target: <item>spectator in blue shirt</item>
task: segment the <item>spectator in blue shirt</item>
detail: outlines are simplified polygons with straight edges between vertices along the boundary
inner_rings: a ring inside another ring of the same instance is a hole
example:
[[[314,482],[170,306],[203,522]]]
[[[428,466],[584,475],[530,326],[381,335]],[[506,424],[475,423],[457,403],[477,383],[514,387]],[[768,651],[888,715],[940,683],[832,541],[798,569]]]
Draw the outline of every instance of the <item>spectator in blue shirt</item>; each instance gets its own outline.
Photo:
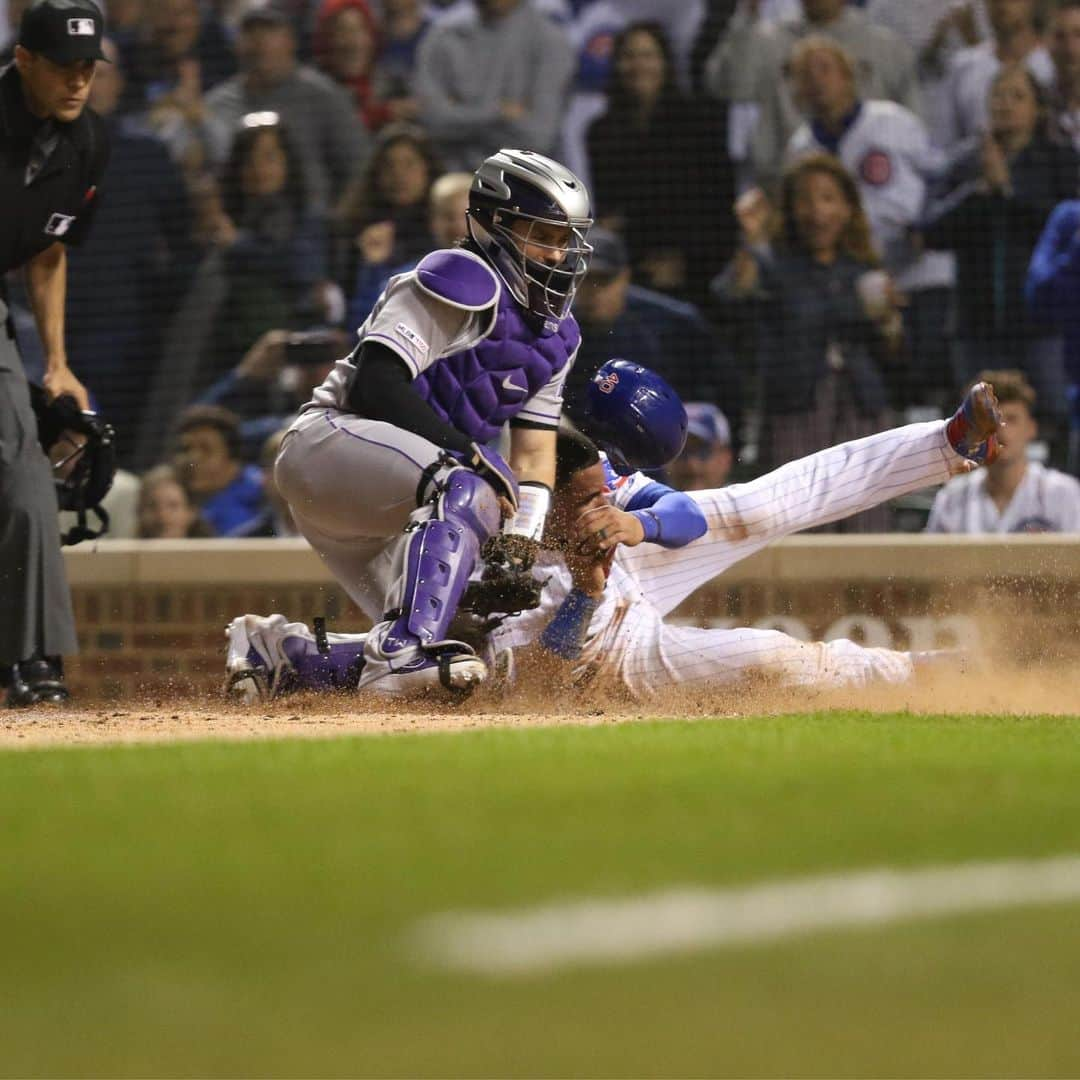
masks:
[[[239,454],[240,422],[236,415],[221,407],[194,405],[181,414],[177,429],[178,446],[174,461],[176,472],[203,518],[218,535],[225,535],[238,529],[258,516],[264,507],[263,479],[259,466],[243,463]]]
[[[1029,307],[1036,318],[1059,324],[1064,332],[1064,350],[1070,430],[1069,447],[1069,467],[1074,474],[1080,475],[1080,302],[1080,200],[1069,200],[1058,205],[1049,218],[1032,255],[1026,283],[1026,297]]]

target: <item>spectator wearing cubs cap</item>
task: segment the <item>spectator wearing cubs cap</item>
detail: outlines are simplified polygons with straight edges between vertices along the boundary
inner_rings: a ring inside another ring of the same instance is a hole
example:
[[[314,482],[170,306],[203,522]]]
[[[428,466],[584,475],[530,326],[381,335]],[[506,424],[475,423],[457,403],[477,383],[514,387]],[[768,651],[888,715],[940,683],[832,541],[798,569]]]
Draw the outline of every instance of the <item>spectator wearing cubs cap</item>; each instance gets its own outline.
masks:
[[[108,136],[102,121],[86,107],[98,61],[105,59],[101,45],[105,20],[91,0],[37,0],[21,17],[14,62],[0,73],[0,275],[25,267],[28,293],[44,352],[44,387],[51,398],[69,394],[83,410],[89,407],[88,392],[69,367],[65,341],[66,245],[81,243],[88,229],[108,155]],[[62,656],[77,650],[69,591],[59,548],[57,496],[48,460],[28,432],[36,431],[25,374],[14,340],[6,293],[0,285],[0,316],[8,331],[0,336],[0,443],[6,448],[0,463],[0,599],[0,682],[9,687],[8,705],[25,706],[66,700],[68,693],[63,683]]]

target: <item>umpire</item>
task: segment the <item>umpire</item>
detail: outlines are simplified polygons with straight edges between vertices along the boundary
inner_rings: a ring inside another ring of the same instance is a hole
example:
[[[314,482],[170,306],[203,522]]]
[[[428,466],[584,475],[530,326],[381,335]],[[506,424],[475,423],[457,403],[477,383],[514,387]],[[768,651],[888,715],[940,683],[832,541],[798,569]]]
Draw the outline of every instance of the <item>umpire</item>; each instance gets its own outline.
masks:
[[[0,72],[0,274],[25,267],[28,293],[45,354],[44,386],[50,398],[69,393],[83,409],[88,409],[88,393],[69,368],[65,346],[66,244],[78,243],[87,232],[109,151],[104,123],[85,107],[98,61],[102,59],[103,17],[91,0],[35,0],[22,16],[14,62]],[[0,314],[7,332],[0,335],[0,680],[7,687],[9,707],[67,700],[61,657],[77,650],[73,614],[59,542],[57,497],[50,465],[38,443],[25,373],[16,346],[6,296],[0,283]]]

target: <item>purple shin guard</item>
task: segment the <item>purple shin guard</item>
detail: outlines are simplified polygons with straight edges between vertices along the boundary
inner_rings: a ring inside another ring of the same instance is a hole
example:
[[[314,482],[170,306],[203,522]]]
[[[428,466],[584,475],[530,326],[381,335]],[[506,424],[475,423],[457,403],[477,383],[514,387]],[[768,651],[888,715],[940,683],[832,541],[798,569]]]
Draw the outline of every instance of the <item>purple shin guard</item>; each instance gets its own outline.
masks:
[[[363,662],[364,638],[357,634],[356,640],[326,645],[321,652],[316,642],[299,637],[289,637],[283,643],[282,650],[292,664],[295,684],[294,689],[322,691],[344,689],[355,689]]]
[[[452,467],[439,482],[433,517],[411,528],[406,559],[406,582],[400,612],[382,642],[383,652],[392,653],[410,647],[436,645],[444,640],[483,544],[499,529],[501,518],[497,497],[491,485],[474,472],[464,467]]]

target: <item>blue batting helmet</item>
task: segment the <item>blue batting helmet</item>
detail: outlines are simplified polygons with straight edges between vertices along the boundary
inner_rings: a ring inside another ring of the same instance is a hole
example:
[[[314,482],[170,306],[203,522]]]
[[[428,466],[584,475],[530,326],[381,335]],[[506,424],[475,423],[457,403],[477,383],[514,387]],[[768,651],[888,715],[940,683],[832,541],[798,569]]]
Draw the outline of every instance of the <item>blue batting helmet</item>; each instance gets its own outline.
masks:
[[[678,456],[686,442],[688,421],[686,411],[678,395],[662,377],[647,368],[623,359],[611,359],[600,367],[587,388],[584,414],[581,418],[583,430],[605,453],[617,473],[627,475],[635,471],[659,469]]]

